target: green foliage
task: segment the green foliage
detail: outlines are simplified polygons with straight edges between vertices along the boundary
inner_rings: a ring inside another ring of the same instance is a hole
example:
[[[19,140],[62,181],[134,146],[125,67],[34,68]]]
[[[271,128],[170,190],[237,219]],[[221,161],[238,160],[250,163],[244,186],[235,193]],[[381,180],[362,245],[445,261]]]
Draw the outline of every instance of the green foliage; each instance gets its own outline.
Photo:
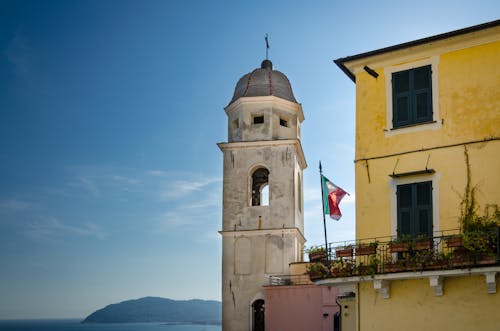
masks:
[[[312,246],[305,250],[305,252],[310,255],[321,253],[325,253],[326,255],[326,249],[324,247],[320,246]]]
[[[390,244],[408,243],[412,241],[412,236],[408,234],[404,234],[400,236],[398,236],[389,241],[389,245]]]
[[[460,205],[461,209],[460,224],[462,231],[464,248],[471,254],[493,254],[494,243],[495,243],[497,227],[500,226],[500,212],[496,206],[495,211],[490,214],[486,212],[485,215],[479,215],[478,211],[479,209],[476,198],[476,187],[471,185],[471,175],[469,157],[467,147],[464,151],[467,174],[467,178],[464,195]]]
[[[328,273],[328,269],[324,264],[320,263],[311,263],[307,268],[307,272],[312,275],[321,275],[326,276]]]

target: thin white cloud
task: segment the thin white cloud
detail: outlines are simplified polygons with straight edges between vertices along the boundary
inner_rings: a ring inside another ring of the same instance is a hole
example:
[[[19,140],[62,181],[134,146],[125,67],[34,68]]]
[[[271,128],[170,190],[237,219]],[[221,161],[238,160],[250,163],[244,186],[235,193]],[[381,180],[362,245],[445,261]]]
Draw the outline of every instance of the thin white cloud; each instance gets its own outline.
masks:
[[[189,180],[178,180],[165,183],[165,189],[160,192],[160,197],[165,200],[173,200],[181,198],[185,196],[194,192],[201,192],[204,187],[213,183],[219,182],[222,180],[217,177],[208,177]]]
[[[148,173],[146,174],[153,176],[165,177],[169,175],[169,173],[161,170],[151,170],[146,172]]]
[[[9,199],[0,202],[0,212],[7,213],[14,213],[22,211],[31,210],[34,206],[34,204],[32,203],[21,200],[15,199]]]
[[[82,177],[77,177],[76,181],[69,183],[70,186],[80,188],[82,189],[94,197],[100,197],[101,193],[97,185],[93,180],[88,177]]]
[[[90,223],[81,224],[80,226],[66,224],[53,217],[49,217],[44,219],[31,222],[27,224],[26,233],[29,236],[33,238],[47,240],[56,240],[70,236],[87,237],[93,237],[99,239],[103,239],[105,236],[102,230],[97,225]]]

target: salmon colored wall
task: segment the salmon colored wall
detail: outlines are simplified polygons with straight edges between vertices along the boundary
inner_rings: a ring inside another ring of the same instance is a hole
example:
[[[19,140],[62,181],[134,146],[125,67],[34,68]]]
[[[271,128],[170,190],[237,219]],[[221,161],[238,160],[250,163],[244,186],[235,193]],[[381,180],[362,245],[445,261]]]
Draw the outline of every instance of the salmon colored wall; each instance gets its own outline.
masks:
[[[265,326],[267,330],[278,331],[329,331],[333,330],[333,316],[339,309],[335,301],[338,292],[336,288],[311,285],[295,285],[293,286],[269,286],[264,288],[265,308]]]

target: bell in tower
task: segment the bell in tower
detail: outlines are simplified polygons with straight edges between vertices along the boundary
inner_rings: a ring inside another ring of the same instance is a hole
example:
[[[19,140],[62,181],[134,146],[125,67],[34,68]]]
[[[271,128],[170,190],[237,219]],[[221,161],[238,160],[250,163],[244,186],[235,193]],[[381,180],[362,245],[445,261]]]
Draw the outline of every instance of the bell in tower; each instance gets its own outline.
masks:
[[[301,261],[304,242],[304,228],[302,182],[302,172],[307,167],[300,140],[300,128],[304,118],[301,105],[296,101],[288,78],[281,72],[274,70],[272,61],[264,60],[260,67],[245,75],[237,83],[232,98],[225,110],[228,120],[228,142],[218,144],[223,154],[223,198],[222,245],[222,325],[223,331],[264,330],[265,312],[265,301],[261,286],[268,285],[270,276],[289,274],[289,263]]]

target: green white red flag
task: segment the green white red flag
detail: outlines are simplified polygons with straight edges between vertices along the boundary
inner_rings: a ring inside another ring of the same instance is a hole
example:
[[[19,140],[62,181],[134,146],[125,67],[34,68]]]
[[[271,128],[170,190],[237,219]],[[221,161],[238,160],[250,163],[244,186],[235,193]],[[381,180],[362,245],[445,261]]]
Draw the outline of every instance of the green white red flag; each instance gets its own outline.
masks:
[[[339,205],[342,199],[347,193],[346,191],[339,187],[334,184],[324,176],[321,175],[322,182],[323,198],[323,206],[325,215],[329,215],[332,219],[336,220],[340,219],[342,215],[340,210]]]

